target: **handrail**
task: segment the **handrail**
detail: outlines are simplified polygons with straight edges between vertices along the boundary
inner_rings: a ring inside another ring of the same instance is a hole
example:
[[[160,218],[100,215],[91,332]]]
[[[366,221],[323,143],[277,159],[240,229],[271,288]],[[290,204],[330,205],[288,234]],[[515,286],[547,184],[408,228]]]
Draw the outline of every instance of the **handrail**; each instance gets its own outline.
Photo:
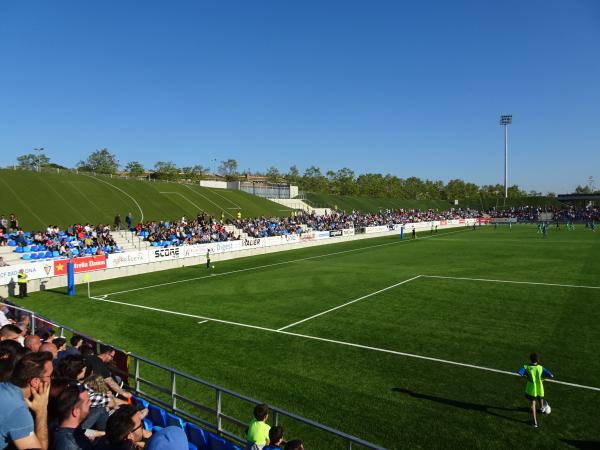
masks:
[[[245,443],[245,439],[224,429],[222,419],[237,424],[245,424],[245,422],[225,414],[221,408],[222,395],[225,394],[240,400],[256,405],[263,402],[201,379],[197,377],[159,363],[144,357],[113,346],[117,350],[133,359],[133,373],[127,373],[133,380],[132,386],[135,394],[141,394],[155,402],[161,404],[210,428],[214,429],[220,434],[241,443]],[[329,434],[345,442],[348,449],[352,449],[354,444],[373,450],[385,450],[385,448],[304,417],[277,407],[268,405],[273,413],[273,420],[276,425],[279,421],[279,417],[283,416]],[[209,407],[177,393],[177,376],[212,389],[215,394],[215,408]],[[0,304],[31,315],[32,333],[35,326],[35,319],[42,320],[60,329],[62,334],[66,330],[103,345],[107,343],[80,332],[68,326],[62,325],[57,322],[43,317],[30,310],[0,301]],[[165,387],[142,377],[140,371],[140,362],[142,362],[170,373],[170,387]],[[180,409],[177,405],[177,400],[182,400],[214,416],[216,420],[216,425],[211,424],[194,415]],[[143,391],[141,384],[146,384],[171,397],[170,403]]]

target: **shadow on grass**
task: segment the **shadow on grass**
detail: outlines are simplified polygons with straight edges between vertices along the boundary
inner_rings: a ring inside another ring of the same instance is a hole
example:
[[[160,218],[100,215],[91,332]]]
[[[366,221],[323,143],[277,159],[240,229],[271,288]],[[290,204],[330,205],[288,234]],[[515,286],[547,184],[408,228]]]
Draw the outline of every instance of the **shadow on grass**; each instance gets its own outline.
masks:
[[[530,420],[519,420],[506,415],[501,414],[494,411],[521,412],[528,412],[531,410],[527,407],[511,408],[466,402],[414,392],[404,388],[395,387],[391,389],[392,391],[406,394],[418,399],[426,400],[462,409],[476,411],[484,413],[517,423],[530,424]]]
[[[569,445],[581,450],[596,450],[600,449],[600,441],[591,441],[577,440],[561,439],[562,442]]]
[[[42,291],[42,292],[50,294],[64,296],[68,296],[68,293],[66,288],[55,288],[53,289],[46,289]]]

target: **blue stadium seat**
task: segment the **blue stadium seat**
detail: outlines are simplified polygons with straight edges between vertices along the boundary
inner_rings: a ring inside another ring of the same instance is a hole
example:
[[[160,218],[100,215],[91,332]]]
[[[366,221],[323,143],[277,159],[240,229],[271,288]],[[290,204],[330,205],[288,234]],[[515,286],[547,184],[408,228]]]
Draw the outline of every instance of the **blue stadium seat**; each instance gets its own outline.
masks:
[[[29,253],[24,253],[22,257],[23,260],[27,260],[26,261],[31,259],[31,254]]]
[[[92,251],[90,247],[89,247],[85,249],[85,254],[88,255],[92,255]]]
[[[16,247],[15,250],[16,253],[23,253],[23,247]]]
[[[210,432],[206,432],[208,438],[209,450],[233,450],[239,448],[233,444],[229,442],[225,439]]]
[[[152,422],[155,427],[164,428],[166,427],[166,411],[161,408],[152,404],[148,405],[149,412],[148,417]]]
[[[31,251],[31,246],[29,245],[25,245],[27,246],[23,247],[23,252],[31,252],[32,250]]]
[[[166,415],[166,422],[167,426],[175,426],[184,429],[184,423],[182,419],[174,414],[167,412]]]
[[[38,254],[36,253],[28,253],[28,254],[32,260],[37,260],[38,258]]]
[[[60,255],[58,251],[54,250],[52,253],[52,257],[59,257]]]
[[[9,239],[7,245],[11,247],[15,247],[17,244],[15,240],[11,239]]]
[[[45,256],[48,254],[44,251],[38,253],[38,259],[44,259],[50,256]],[[51,257],[51,252],[50,255]]]
[[[188,438],[189,443],[194,444],[198,450],[209,450],[208,444],[207,433],[201,428],[193,424],[185,422],[185,431]]]
[[[79,250],[77,248],[73,248],[72,251],[73,256],[77,257],[78,255],[79,257]]]

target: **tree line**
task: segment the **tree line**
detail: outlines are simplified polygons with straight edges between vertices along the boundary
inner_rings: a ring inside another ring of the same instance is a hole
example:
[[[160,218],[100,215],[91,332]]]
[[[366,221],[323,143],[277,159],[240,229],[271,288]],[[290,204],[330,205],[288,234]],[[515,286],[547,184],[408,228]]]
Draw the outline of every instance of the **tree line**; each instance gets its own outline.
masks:
[[[401,178],[391,174],[370,173],[358,174],[346,167],[336,170],[321,171],[319,167],[311,166],[302,173],[293,164],[286,173],[273,166],[263,172],[246,170],[239,172],[237,160],[233,159],[222,160],[216,170],[217,174],[230,181],[243,179],[247,175],[266,177],[266,182],[277,183],[287,183],[298,186],[300,191],[351,196],[382,197],[425,200],[430,199],[459,199],[481,197],[501,197],[504,193],[504,186],[500,184],[479,185],[459,179],[453,179],[445,183],[440,180],[422,179],[418,177]],[[212,177],[209,168],[199,164],[191,166],[179,167],[172,161],[157,161],[150,170],[138,161],[129,161],[123,166],[114,154],[103,148],[93,152],[84,160],[78,161],[76,170],[112,175],[121,174],[136,177],[147,177],[158,180],[173,181],[183,180],[196,181]],[[36,170],[40,167],[53,167],[67,169],[62,166],[51,163],[49,158],[43,153],[38,155],[32,154],[21,155],[17,159],[19,167],[25,169]],[[527,196],[542,196],[542,192],[532,191],[527,192],[514,185],[508,188],[508,196],[512,198]],[[587,186],[576,186],[575,193],[600,193]],[[548,193],[549,197],[556,193]]]

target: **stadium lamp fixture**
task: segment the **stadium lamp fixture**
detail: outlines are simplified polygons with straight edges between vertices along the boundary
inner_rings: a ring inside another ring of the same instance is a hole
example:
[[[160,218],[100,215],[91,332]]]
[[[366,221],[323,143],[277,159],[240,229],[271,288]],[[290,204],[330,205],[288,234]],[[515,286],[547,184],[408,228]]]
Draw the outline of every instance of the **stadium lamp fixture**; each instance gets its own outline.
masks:
[[[504,171],[504,198],[506,199],[508,196],[507,188],[508,182],[508,125],[512,124],[512,115],[500,115],[500,123],[504,128],[504,154],[505,158]]]
[[[40,162],[41,152],[45,151],[44,150],[43,146],[39,148],[34,148],[34,151],[38,152],[37,163],[37,172],[39,173],[41,170],[41,166]]]

